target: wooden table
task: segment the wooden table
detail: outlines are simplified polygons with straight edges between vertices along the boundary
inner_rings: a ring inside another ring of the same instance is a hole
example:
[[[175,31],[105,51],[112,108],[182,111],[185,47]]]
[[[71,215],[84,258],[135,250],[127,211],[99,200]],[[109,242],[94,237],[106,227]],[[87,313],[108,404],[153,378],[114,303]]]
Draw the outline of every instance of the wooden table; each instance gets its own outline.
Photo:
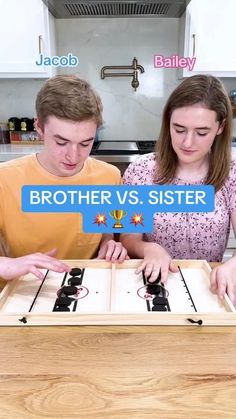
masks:
[[[236,327],[206,327],[191,325],[187,327],[125,326],[24,327],[0,327],[0,336],[1,375],[0,382],[0,418],[23,418],[57,418],[61,419],[82,418],[128,418],[197,419],[212,418],[236,418]]]
[[[1,377],[0,382],[0,418],[111,418],[192,418],[236,418],[236,328],[230,328],[189,326],[185,327],[157,327],[151,326],[97,327],[44,327],[0,328]]]

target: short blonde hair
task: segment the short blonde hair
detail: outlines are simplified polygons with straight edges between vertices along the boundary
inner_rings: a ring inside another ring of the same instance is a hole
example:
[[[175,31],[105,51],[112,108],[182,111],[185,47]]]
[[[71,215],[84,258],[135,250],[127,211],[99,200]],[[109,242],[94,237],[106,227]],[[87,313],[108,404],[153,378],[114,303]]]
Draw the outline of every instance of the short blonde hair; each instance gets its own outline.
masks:
[[[39,92],[36,99],[36,113],[42,128],[50,115],[58,118],[76,121],[94,120],[97,124],[98,128],[102,123],[102,105],[100,97],[96,94],[88,82],[74,75],[59,75],[49,79],[42,87]]]

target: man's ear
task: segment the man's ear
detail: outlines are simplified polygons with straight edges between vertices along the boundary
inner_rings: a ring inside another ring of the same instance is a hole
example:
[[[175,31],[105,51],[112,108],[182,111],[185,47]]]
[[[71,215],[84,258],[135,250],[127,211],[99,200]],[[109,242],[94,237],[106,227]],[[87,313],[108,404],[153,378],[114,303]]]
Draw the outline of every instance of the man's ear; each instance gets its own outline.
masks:
[[[216,134],[217,135],[223,134],[221,133],[224,131],[226,119],[224,119],[220,125]]]
[[[37,132],[40,138],[42,138],[44,134],[43,128],[42,128],[38,117],[35,117],[34,120],[34,125]]]

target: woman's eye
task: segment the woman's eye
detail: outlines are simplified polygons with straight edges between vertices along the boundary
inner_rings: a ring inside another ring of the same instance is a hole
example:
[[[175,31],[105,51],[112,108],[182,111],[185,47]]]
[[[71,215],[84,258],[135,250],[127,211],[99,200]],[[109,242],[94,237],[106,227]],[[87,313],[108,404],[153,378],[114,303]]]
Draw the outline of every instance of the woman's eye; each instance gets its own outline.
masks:
[[[177,130],[176,128],[176,133],[181,133],[179,134],[186,132],[183,130]]]
[[[198,133],[200,132],[196,133],[200,136],[206,136],[208,134],[206,133]]]

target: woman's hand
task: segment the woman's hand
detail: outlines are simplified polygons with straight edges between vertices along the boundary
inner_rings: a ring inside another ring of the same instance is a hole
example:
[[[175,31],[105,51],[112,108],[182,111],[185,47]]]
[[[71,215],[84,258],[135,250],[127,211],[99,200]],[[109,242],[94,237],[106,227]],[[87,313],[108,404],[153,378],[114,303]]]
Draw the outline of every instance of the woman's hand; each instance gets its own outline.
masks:
[[[143,261],[136,271],[137,275],[138,274],[143,271],[145,276],[149,282],[153,282],[157,279],[160,272],[161,272],[161,282],[166,283],[169,271],[174,272],[178,272],[178,268],[174,264],[170,256],[166,250],[156,243],[151,243],[147,242],[143,245],[144,247],[144,256]]]
[[[40,252],[16,258],[0,257],[0,276],[4,279],[9,280],[17,277],[23,275],[30,273],[34,274],[37,278],[42,279],[44,278],[44,274],[38,268],[48,269],[59,273],[64,272],[70,272],[71,267],[53,257],[56,253],[56,249],[54,249],[47,253],[40,253]]]
[[[119,242],[117,242],[111,239],[112,240],[103,241],[100,247],[100,249],[98,253],[97,259],[104,259],[107,261],[122,263],[125,260],[129,259],[126,248]]]
[[[227,294],[234,305],[236,306],[236,256],[233,256],[231,259],[221,265],[218,266],[213,269],[210,276],[210,288],[213,293],[217,294],[220,299],[224,299],[224,294],[227,293]]]

